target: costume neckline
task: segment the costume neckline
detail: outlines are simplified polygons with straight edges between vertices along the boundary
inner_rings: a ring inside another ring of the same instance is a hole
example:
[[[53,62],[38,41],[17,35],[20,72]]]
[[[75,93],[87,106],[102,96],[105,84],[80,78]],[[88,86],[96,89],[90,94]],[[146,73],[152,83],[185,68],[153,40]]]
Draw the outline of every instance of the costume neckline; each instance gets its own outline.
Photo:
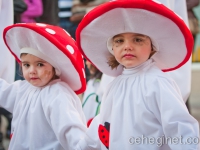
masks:
[[[148,60],[141,64],[135,67],[131,68],[128,69],[124,68],[123,69],[122,75],[131,75],[136,74],[140,72],[146,68],[148,66],[153,63],[153,60],[152,59],[148,59]]]

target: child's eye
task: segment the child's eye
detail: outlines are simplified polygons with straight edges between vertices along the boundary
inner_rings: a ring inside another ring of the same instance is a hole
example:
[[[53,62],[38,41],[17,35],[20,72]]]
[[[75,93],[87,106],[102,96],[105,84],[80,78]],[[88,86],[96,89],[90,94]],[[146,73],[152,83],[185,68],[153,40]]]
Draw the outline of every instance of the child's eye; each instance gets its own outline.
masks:
[[[124,41],[121,39],[118,39],[114,40],[114,43],[122,43]]]
[[[31,65],[28,64],[24,64],[22,65],[27,68]]]
[[[38,62],[37,66],[41,67],[45,65],[41,63],[39,63]]]
[[[134,38],[134,41],[140,43],[138,42],[143,42],[143,39],[141,38]]]

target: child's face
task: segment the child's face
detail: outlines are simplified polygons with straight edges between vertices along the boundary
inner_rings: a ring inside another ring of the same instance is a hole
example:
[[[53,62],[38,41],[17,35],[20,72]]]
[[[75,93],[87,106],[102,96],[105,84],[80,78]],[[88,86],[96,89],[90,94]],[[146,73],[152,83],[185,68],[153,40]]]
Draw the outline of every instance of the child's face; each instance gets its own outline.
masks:
[[[54,75],[54,70],[52,66],[47,62],[35,56],[30,54],[26,54],[21,56],[22,68],[23,75],[26,80],[31,84],[35,86],[40,87],[44,86],[50,82]]]
[[[121,33],[123,34],[119,34],[113,37],[113,49],[114,55],[117,61],[126,68],[130,68],[135,67],[141,64],[146,61],[149,57],[152,51],[150,38],[144,35],[132,33]]]

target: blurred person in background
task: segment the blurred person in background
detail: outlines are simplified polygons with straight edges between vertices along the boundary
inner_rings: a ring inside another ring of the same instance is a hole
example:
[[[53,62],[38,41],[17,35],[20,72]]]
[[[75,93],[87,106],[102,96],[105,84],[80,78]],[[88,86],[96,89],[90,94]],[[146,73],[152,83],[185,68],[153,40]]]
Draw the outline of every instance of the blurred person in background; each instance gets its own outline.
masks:
[[[93,65],[87,60],[86,61],[86,65],[90,73],[89,80],[87,83],[86,91],[85,91],[83,95],[83,99],[82,103],[83,111],[85,115],[87,123],[87,126],[89,126],[93,118],[99,113],[101,101],[101,96],[98,92],[99,89],[102,76],[102,72],[100,71]]]
[[[97,69],[92,63],[87,60],[86,61],[86,65],[88,69],[90,72],[89,80],[87,83],[86,91],[84,92],[83,97],[82,103],[83,111],[85,115],[87,123],[88,128],[90,124],[94,117],[99,114],[100,107],[103,94],[108,84],[112,82],[113,81],[115,77],[112,77],[105,74],[101,74],[103,73]]]
[[[78,25],[82,19],[85,15],[87,13],[94,8],[99,5],[104,3],[108,1],[109,0],[73,0],[73,4],[71,9],[72,13],[72,16],[70,17],[70,21],[73,22],[73,27],[71,28],[72,34],[71,34],[74,39],[75,37],[75,35],[76,29]]]
[[[23,12],[27,10],[27,4],[23,1],[25,0],[13,0],[13,4],[14,8],[13,7],[14,11],[14,23],[21,23],[21,15]]]
[[[43,14],[35,20],[37,21],[37,22],[50,24],[53,25],[57,25],[58,27],[59,23],[59,19],[58,14],[59,10],[58,5],[58,0],[42,0],[43,8]]]
[[[70,28],[69,30],[68,28],[69,32],[74,39],[76,39],[75,32],[76,34],[76,30],[78,26],[78,25],[82,19],[86,14],[87,13],[94,8],[99,5],[104,3],[109,0],[73,0],[72,6],[71,10],[72,14],[70,18],[70,20],[72,23]],[[89,68],[85,67],[86,79],[87,82],[89,79],[90,74],[88,69]],[[86,61],[85,58],[84,61]]]
[[[58,4],[59,10],[58,14],[59,18],[59,26],[63,28],[68,32],[70,33],[68,34],[71,34],[71,30],[70,29],[73,24],[72,23],[70,20],[70,18],[72,14],[71,10],[72,4],[72,0],[58,0]]]
[[[192,33],[194,39],[194,43],[196,39],[196,35],[197,35],[199,31],[199,27],[198,20],[193,10],[193,8],[199,5],[199,0],[186,0],[187,12],[189,24],[189,27]],[[189,102],[189,97],[188,100],[186,102],[187,107],[190,112],[191,112]]]
[[[14,24],[17,23],[22,23],[21,19],[21,15],[26,11],[28,7],[24,0],[16,0],[12,1],[14,2]],[[15,81],[18,80],[24,80],[24,79],[20,72],[20,67],[16,60],[15,61]]]
[[[0,69],[0,77],[7,81],[8,83],[12,83],[14,81],[15,69],[15,62],[14,58],[8,50],[3,40],[3,36],[0,36],[0,53],[5,55],[0,55],[0,64],[1,62]],[[3,29],[7,26],[13,24],[13,15],[14,17],[13,10],[13,1],[11,0],[0,0],[0,35],[3,35]],[[2,123],[1,120],[2,113],[8,120],[8,124],[7,131],[5,132],[9,132],[10,128],[10,124],[9,123],[11,122],[12,114],[2,108],[0,108],[0,127]],[[0,133],[0,150],[4,150],[3,143],[2,145],[3,139],[3,135],[1,131]]]
[[[195,42],[196,36],[198,34],[199,30],[198,20],[193,10],[194,8],[195,7],[199,5],[199,0],[186,0],[187,8],[188,17],[190,30],[191,30],[194,40]],[[197,24],[196,25],[196,26],[193,25]]]
[[[15,22],[13,23],[34,23],[36,22],[36,18],[42,15],[43,13],[43,7],[42,0],[21,0],[21,5],[23,5],[22,2],[23,1],[26,6],[26,9],[22,9],[23,6],[21,6],[21,11],[23,10],[23,12],[15,12],[19,9],[14,9],[15,11],[14,11],[15,17]],[[20,67],[18,63],[16,61],[16,68],[15,81],[18,80],[24,80],[23,76],[21,74]]]
[[[192,58],[192,62],[200,62],[200,50],[197,45],[199,45],[198,43],[198,39],[196,42],[196,37],[199,32],[200,32],[200,28],[199,19],[197,15],[197,12],[195,15],[194,8],[198,6],[200,2],[199,0],[186,0],[187,4],[187,10],[188,14],[189,26],[193,36],[195,44],[195,46],[193,50]]]
[[[34,23],[37,21],[34,19],[42,15],[43,13],[43,11],[42,0],[24,0],[24,2],[25,2],[27,6],[27,10],[26,11],[22,13],[21,18],[21,22],[24,23]]]

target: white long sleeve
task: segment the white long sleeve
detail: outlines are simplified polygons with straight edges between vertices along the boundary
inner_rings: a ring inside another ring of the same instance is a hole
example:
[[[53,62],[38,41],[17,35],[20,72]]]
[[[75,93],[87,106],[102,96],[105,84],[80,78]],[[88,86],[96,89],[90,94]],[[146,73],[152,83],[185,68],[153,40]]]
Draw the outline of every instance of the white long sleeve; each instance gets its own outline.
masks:
[[[92,121],[89,127],[86,132],[86,133],[79,142],[77,146],[77,150],[100,150],[101,148],[100,142],[98,134],[98,127],[100,123],[100,117],[98,114]]]
[[[156,80],[153,76],[153,78],[150,77],[146,82],[146,92],[144,92],[148,109],[154,114],[161,125],[162,125],[163,135],[170,140],[167,143],[172,150],[197,150],[199,145],[195,144],[193,144],[196,142],[191,140],[199,137],[199,125],[197,121],[190,115],[183,101],[180,93],[179,90],[174,81],[166,79],[162,77],[157,78]],[[195,142],[191,144],[190,143],[190,142]]]
[[[26,89],[28,85],[27,86],[26,82],[22,81],[17,81],[11,84],[0,78],[0,107],[2,107],[6,109],[12,113],[13,113],[14,108],[17,98],[18,100],[18,95],[22,94],[24,89]]]
[[[62,150],[75,150],[78,143],[85,134],[87,128],[86,125],[85,117],[83,113],[80,99],[68,85],[58,79],[50,82],[47,86],[43,87],[35,87],[33,86],[25,80],[23,81],[17,81],[12,84],[8,84],[8,83],[1,79],[0,80],[0,105],[13,113],[12,126],[11,128],[12,136],[9,147],[10,150],[19,150],[36,149],[45,150],[49,149]]]

